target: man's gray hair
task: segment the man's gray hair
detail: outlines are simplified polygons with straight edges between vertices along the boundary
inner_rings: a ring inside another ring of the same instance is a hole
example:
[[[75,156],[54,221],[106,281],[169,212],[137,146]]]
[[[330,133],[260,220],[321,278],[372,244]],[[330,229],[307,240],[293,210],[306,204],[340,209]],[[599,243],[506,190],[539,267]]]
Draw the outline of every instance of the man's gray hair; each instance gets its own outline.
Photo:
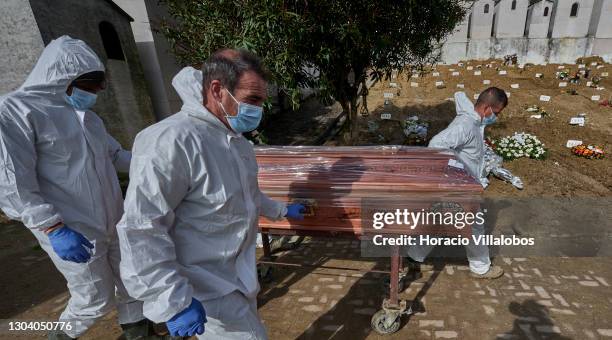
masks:
[[[262,64],[261,59],[251,52],[241,49],[236,50],[230,49],[222,49],[212,54],[203,64],[201,69],[203,77],[202,85],[203,89],[204,100],[206,100],[206,94],[213,80],[217,80],[231,92],[234,92],[239,79],[245,72],[250,71],[254,72],[267,82],[270,76]]]

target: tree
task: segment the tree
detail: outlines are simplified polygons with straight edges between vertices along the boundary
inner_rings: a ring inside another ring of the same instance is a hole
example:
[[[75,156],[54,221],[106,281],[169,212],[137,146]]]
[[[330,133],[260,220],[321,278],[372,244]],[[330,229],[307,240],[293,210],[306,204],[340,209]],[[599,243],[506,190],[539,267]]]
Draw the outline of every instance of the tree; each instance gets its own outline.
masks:
[[[225,47],[245,48],[258,54],[273,75],[274,82],[290,99],[295,109],[299,105],[300,87],[312,87],[323,100],[335,99],[340,103],[345,113],[352,139],[356,130],[355,125],[360,110],[366,110],[367,82],[388,79],[394,69],[401,71],[407,65],[421,65],[438,60],[440,43],[466,15],[466,1],[452,0],[405,1],[341,0],[160,0],[165,3],[172,18],[161,22],[160,29],[170,42],[179,61],[185,64],[198,65],[217,49]]]

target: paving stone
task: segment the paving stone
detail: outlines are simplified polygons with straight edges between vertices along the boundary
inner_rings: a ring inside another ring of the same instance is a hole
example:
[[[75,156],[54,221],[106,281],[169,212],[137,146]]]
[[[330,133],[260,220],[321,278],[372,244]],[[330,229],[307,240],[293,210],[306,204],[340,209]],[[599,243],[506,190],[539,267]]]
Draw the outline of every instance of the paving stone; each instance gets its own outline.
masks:
[[[321,312],[323,309],[324,308],[318,305],[308,305],[303,307],[302,306],[302,310],[309,312],[315,313],[317,312]]]
[[[512,273],[512,276],[515,278],[520,278],[531,277],[530,275],[521,273]]]
[[[497,299],[489,298],[491,299],[482,299],[481,301],[485,303],[499,304],[499,300]]]
[[[458,333],[454,331],[435,331],[435,337],[438,339],[442,338],[445,339],[457,338],[458,337]]]
[[[591,287],[595,287],[599,286],[599,283],[596,281],[579,281],[578,283],[583,286]]]
[[[576,313],[571,310],[567,309],[550,308],[550,311],[556,313],[566,315],[576,315]]]
[[[583,329],[583,331],[587,337],[591,339],[595,339],[595,333],[590,330],[585,329],[584,331]]]
[[[521,280],[518,280],[518,281],[521,286],[523,290],[530,290],[530,286],[526,284]]]
[[[537,276],[542,277],[543,277],[543,276],[540,270],[536,268],[532,268],[532,270]]]
[[[444,320],[419,320],[419,327],[430,327],[443,328],[444,326]]]
[[[52,309],[53,312],[56,313],[61,311],[64,310],[67,304],[65,303],[60,305],[59,305]]]
[[[331,289],[336,289],[334,290],[342,289],[343,286],[338,284],[335,284],[331,285],[327,285],[326,287],[330,288]]]
[[[362,285],[371,284],[375,284],[376,282],[377,281],[366,279],[360,279],[358,282],[358,284],[364,284]]]
[[[527,292],[517,292],[516,291],[515,296],[520,297],[524,296],[528,297],[532,297],[536,295],[535,293]]]
[[[552,307],[554,305],[552,301],[548,300],[538,300],[537,303],[543,306],[550,307]]]
[[[354,313],[362,315],[370,315],[370,316],[376,313],[377,311],[376,309],[372,308],[357,308],[359,309],[354,309],[353,312]]]
[[[540,286],[534,286],[534,290],[539,294],[541,298],[547,299],[549,299],[551,298],[547,291],[542,287]]]
[[[454,270],[452,266],[446,266],[445,269],[447,274],[450,275],[454,275]]]
[[[556,333],[560,334],[562,332],[561,331],[558,326],[550,325],[536,325],[535,327],[537,332],[544,333]]]
[[[495,314],[495,311],[493,307],[485,305],[481,306],[484,308],[486,314],[491,316]]]
[[[316,293],[319,291],[320,287],[319,285],[314,285],[312,289],[313,292]]]
[[[62,295],[53,301],[53,302],[57,304],[60,303],[65,302],[70,296],[67,294],[62,294]]]
[[[579,278],[579,277],[575,275],[567,276],[561,275],[561,278],[565,279],[578,280]]]
[[[595,279],[600,282],[603,286],[609,287],[610,285],[604,278],[595,276]]]
[[[327,303],[328,299],[327,295],[324,295],[320,297],[319,302],[322,303]]]
[[[346,277],[344,276],[339,276],[338,279],[338,281],[342,283],[346,281]]]
[[[323,331],[327,331],[336,332],[344,328],[344,325],[326,325],[321,328]]]
[[[314,297],[301,297],[298,299],[298,303],[299,302],[309,303],[314,301]]]
[[[552,296],[562,304],[563,306],[568,307],[570,306],[565,299],[561,295],[556,293],[552,293]]]
[[[289,293],[294,294],[302,294],[306,292],[303,290],[295,289],[291,289],[290,288]]]
[[[600,336],[612,337],[612,329],[597,329],[598,334],[602,335]]]
[[[321,282],[330,282],[334,281],[333,278],[325,277],[321,278],[319,278],[318,281]]]
[[[550,275],[550,276],[553,281],[553,283],[558,284],[560,284],[561,283],[556,276],[552,275]]]

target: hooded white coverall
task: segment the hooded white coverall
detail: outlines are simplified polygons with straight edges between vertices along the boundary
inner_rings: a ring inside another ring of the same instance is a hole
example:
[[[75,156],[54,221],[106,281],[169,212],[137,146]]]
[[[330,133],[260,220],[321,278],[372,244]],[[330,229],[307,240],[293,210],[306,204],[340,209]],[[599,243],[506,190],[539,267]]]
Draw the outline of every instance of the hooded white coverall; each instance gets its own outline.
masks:
[[[64,332],[73,337],[81,335],[99,318],[117,305],[120,324],[142,320],[142,303],[129,298],[119,276],[120,251],[115,227],[122,214],[122,197],[116,171],[129,171],[130,152],[122,150],[120,144],[108,134],[101,119],[92,111],[76,111],[63,97],[69,84],[80,75],[94,71],[104,71],[104,66],[93,51],[82,41],[62,36],[47,46],[23,85],[17,90],[0,99],[0,207],[9,218],[20,221],[28,227],[66,280],[71,297],[66,308],[60,316],[60,321],[70,321],[73,328]],[[62,222],[82,234],[94,245],[93,254],[88,263],[75,263],[60,259],[52,248],[47,235],[40,230]]]
[[[481,117],[475,110],[474,105],[469,99],[464,92],[456,92],[454,96],[457,115],[447,128],[432,138],[428,146],[435,148],[450,149],[465,166],[467,171],[486,188],[489,184],[484,171],[484,154],[485,150],[484,137],[484,126],[481,122]],[[466,248],[471,271],[477,274],[485,274],[489,269],[491,264],[487,245],[476,245],[471,242]],[[434,246],[418,245],[408,248],[408,255],[413,259],[422,263]],[[482,235],[486,231],[483,224],[473,224],[472,229],[472,235]]]
[[[139,133],[134,144],[130,175],[131,179],[125,202],[125,213],[118,227],[122,253],[121,274],[130,295],[144,301],[144,315],[155,322],[165,322],[190,305],[192,297],[202,302],[207,314],[206,331],[199,339],[267,339],[266,332],[257,314],[256,298],[259,288],[256,267],[255,242],[260,214],[273,219],[281,219],[286,213],[285,204],[271,200],[259,190],[257,178],[258,169],[253,148],[247,139],[229,129],[202,105],[202,73],[188,66],[175,76],[173,84],[184,103],[180,111]]]

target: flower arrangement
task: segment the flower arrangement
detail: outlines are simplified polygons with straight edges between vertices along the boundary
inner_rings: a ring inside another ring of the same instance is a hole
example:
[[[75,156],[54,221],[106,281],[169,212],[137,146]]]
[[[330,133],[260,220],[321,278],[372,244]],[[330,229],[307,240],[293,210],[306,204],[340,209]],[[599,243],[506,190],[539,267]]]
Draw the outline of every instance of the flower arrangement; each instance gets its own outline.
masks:
[[[523,132],[515,132],[513,136],[508,136],[492,141],[491,144],[495,152],[504,158],[504,160],[512,160],[523,157],[535,159],[545,159],[547,152],[543,144],[536,136]]]
[[[605,153],[602,147],[593,145],[588,145],[582,144],[572,148],[572,153],[573,153],[578,156],[584,157],[590,159],[599,159],[604,158]]]

